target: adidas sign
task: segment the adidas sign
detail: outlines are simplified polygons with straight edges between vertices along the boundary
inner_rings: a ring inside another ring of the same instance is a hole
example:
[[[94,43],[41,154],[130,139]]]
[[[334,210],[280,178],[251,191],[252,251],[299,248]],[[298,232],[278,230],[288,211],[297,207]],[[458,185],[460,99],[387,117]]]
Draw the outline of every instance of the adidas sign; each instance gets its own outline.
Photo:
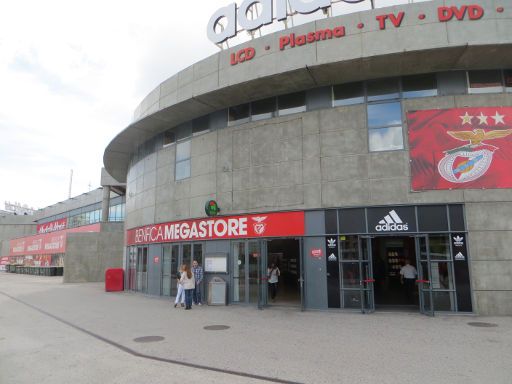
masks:
[[[385,232],[404,231],[408,231],[408,223],[404,223],[398,215],[395,210],[393,210],[381,220],[375,228],[379,232]]]
[[[453,237],[455,247],[456,246],[463,246],[464,244],[463,242],[464,238],[460,236],[455,236],[457,237]]]

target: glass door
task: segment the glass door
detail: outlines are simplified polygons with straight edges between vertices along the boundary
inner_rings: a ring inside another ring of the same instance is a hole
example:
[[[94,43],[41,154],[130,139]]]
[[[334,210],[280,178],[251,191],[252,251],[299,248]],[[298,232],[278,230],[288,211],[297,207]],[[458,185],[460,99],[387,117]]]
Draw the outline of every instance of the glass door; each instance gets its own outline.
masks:
[[[128,253],[127,284],[128,290],[133,291],[137,290],[136,289],[136,277],[137,255],[137,247],[129,247],[128,249]]]
[[[432,286],[430,279],[431,274],[430,267],[431,267],[430,260],[430,253],[429,240],[427,235],[424,235],[416,237],[416,248],[418,272],[418,280],[417,280],[419,295],[420,312],[427,315],[432,316],[434,315]]]
[[[239,242],[233,242],[232,246],[233,262],[233,296],[232,298],[233,302],[246,302],[246,244],[243,240]]]
[[[162,265],[161,288],[161,292],[163,296],[171,296],[173,281],[172,259],[171,252],[171,245],[162,245]]]
[[[181,266],[180,261],[180,245],[178,244],[173,244],[171,247],[171,270],[172,274],[171,279],[171,296],[176,296],[177,294],[177,284],[178,286],[177,277],[177,273],[179,270]]]
[[[138,247],[137,250],[137,279],[136,290],[139,292],[147,293],[147,274],[148,252],[148,247]]]
[[[372,257],[371,238],[367,237],[359,237],[359,257],[361,280],[361,303],[362,305],[361,309],[363,313],[369,313],[374,312],[375,308],[374,297],[374,282],[372,266]]]
[[[261,252],[261,246],[260,241],[248,241],[248,259],[246,264],[248,268],[247,272],[248,294],[248,303],[257,303],[259,306],[259,299],[261,288],[260,280],[261,278],[260,274]]]
[[[262,280],[266,277],[265,263],[266,253],[263,252],[264,248],[261,240],[237,241],[232,243],[233,265],[233,294],[232,298],[233,302],[244,303],[251,303],[256,304],[260,307],[266,304],[266,298],[267,284],[262,284]]]
[[[340,236],[340,241],[341,249],[340,256],[341,296],[341,308],[350,309],[357,309],[364,313],[369,313],[374,311],[373,273],[372,269],[371,246],[370,238],[366,238],[355,235]]]

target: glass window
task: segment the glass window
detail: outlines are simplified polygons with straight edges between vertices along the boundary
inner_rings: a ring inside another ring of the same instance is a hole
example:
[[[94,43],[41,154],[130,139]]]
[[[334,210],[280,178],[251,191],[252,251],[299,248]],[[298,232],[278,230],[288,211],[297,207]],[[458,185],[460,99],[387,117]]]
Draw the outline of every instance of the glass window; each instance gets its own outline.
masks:
[[[501,71],[497,70],[482,70],[478,71],[468,71],[469,87],[469,93],[488,93],[501,92],[503,91],[502,82],[502,76]]]
[[[187,264],[185,265],[191,266],[192,262],[192,245],[190,244],[183,244],[182,249],[182,264]]]
[[[450,205],[449,207],[450,219],[450,229],[453,231],[465,231],[465,225],[463,207],[462,205]]]
[[[454,292],[438,291],[433,291],[433,301],[434,311],[448,311],[452,312],[455,311],[455,303]]]
[[[228,124],[230,125],[235,124],[239,124],[244,123],[249,121],[250,115],[250,104],[242,104],[237,106],[229,108],[228,117]]]
[[[432,288],[441,290],[448,289],[452,290],[455,288],[453,282],[453,274],[451,270],[452,264],[451,262],[442,262],[436,261],[430,263],[431,267],[431,278]]]
[[[193,135],[197,135],[209,131],[209,115],[207,115],[194,120],[193,119],[192,128],[192,133]]]
[[[333,107],[340,106],[358,104],[364,102],[364,88],[362,82],[355,82],[357,83],[352,83],[337,85],[333,86]]]
[[[392,102],[390,103],[369,104],[367,109],[368,111],[368,124],[369,128],[383,127],[387,126],[396,125],[402,125],[402,117],[401,106],[400,102]]]
[[[430,257],[432,260],[436,259],[451,260],[450,247],[450,239],[449,235],[441,234],[439,235],[429,235],[429,247]]]
[[[172,144],[176,142],[176,135],[174,131],[169,130],[169,131],[164,132],[163,141],[163,146],[166,146]]]
[[[176,162],[182,161],[190,158],[191,147],[191,143],[190,140],[184,142],[178,143],[176,151]]]
[[[276,98],[268,98],[251,103],[251,117],[253,121],[261,120],[264,119],[268,119],[274,117],[276,108]]]
[[[418,216],[419,232],[441,231],[448,231],[448,222],[446,206],[421,206],[417,208]]]
[[[181,180],[190,177],[191,169],[191,159],[190,161],[191,153],[191,140],[178,143],[176,147],[176,157],[175,180]]]
[[[508,92],[512,92],[512,70],[505,70],[504,72],[504,76],[506,91]]]
[[[306,110],[306,103],[305,92],[298,92],[295,93],[284,95],[278,97],[278,104],[279,116],[289,115],[290,114],[302,112]]]
[[[426,75],[407,76],[402,78],[402,94],[404,98],[412,98],[434,96],[438,95],[437,87],[437,83],[435,74],[424,74]]]
[[[192,136],[192,126],[191,121],[187,123],[182,124],[176,128],[177,135],[176,140],[182,140],[188,138]]]
[[[399,84],[398,79],[394,78],[390,79],[383,79],[367,82],[367,89],[368,101],[374,101],[391,99],[399,97]]]
[[[403,149],[403,144],[402,127],[400,126],[398,127],[394,127],[374,129],[369,129],[369,151],[372,152],[376,151],[397,150]]]
[[[181,180],[190,177],[190,174],[191,164],[190,160],[186,160],[176,164],[176,180]]]

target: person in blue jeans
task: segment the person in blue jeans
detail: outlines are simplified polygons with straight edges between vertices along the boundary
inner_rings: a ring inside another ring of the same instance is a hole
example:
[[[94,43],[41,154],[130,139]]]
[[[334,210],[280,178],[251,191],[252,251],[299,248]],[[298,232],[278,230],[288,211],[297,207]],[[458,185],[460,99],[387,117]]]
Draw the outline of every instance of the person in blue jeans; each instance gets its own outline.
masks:
[[[195,280],[194,275],[191,271],[188,265],[185,264],[182,266],[183,270],[180,280],[180,284],[182,284],[185,291],[185,309],[190,310],[192,306],[192,297],[195,286]]]
[[[195,286],[193,296],[193,301],[195,305],[202,305],[201,302],[201,295],[202,283],[204,274],[203,269],[198,263],[196,259],[193,262],[193,268],[192,268],[195,280]]]

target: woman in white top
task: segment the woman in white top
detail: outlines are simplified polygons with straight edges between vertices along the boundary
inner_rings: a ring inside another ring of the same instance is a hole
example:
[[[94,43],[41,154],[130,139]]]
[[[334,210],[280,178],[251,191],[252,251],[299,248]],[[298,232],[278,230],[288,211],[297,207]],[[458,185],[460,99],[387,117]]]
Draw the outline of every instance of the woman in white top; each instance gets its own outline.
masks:
[[[185,292],[185,309],[190,310],[192,306],[192,297],[193,291],[195,287],[195,278],[188,265],[184,264],[182,267],[182,271],[180,280],[180,284],[182,285]]]
[[[181,298],[181,307],[185,307],[185,296],[184,289],[182,284],[180,284],[181,275],[183,272],[182,268],[180,268],[176,275],[177,279],[177,294],[175,299],[174,308],[176,308]]]
[[[278,279],[280,275],[280,271],[278,267],[273,263],[272,263],[267,272],[268,283],[269,285],[271,295],[271,299],[274,301],[277,294],[277,289]]]

